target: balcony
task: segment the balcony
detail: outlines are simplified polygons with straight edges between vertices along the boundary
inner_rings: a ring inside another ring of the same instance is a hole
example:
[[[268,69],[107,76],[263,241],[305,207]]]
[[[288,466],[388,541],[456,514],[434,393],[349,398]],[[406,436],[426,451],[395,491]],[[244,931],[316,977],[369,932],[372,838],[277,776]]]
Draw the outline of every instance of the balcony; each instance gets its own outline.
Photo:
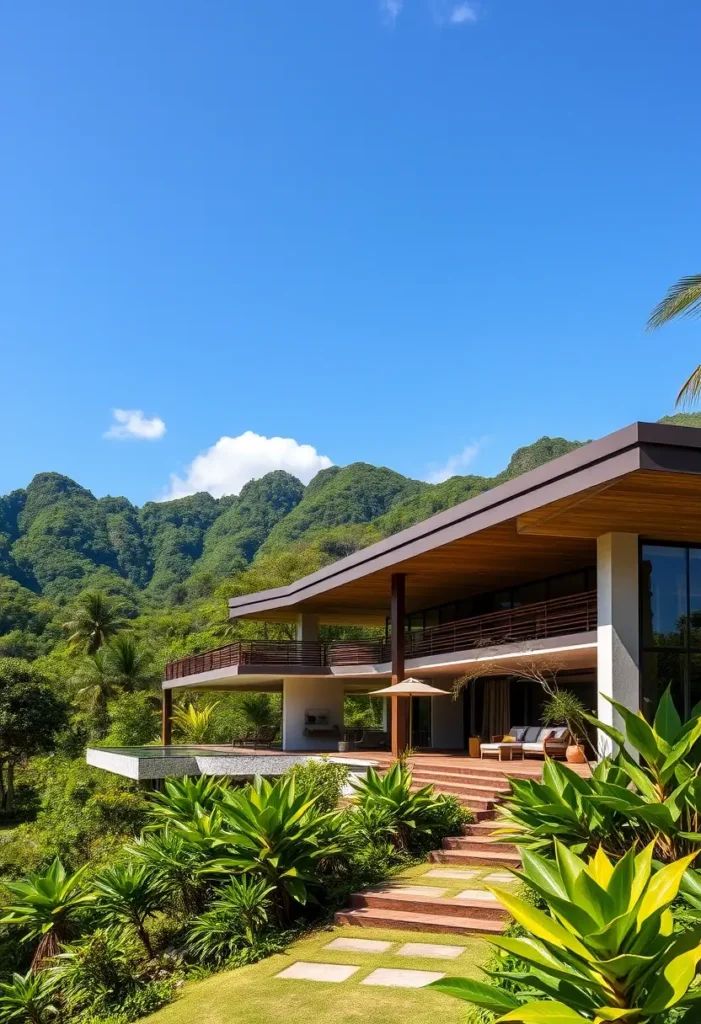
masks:
[[[407,661],[448,653],[549,638],[595,630],[597,623],[597,605],[596,590],[576,595],[535,603],[495,613],[479,616],[407,633],[405,644],[405,657]],[[252,667],[259,672],[269,666],[271,672],[284,674],[286,668],[314,669],[318,672],[338,666],[348,667],[386,664],[391,661],[390,642],[384,638],[361,641],[276,641],[256,640],[238,641],[204,653],[184,658],[166,665],[165,680],[171,681],[222,669]]]

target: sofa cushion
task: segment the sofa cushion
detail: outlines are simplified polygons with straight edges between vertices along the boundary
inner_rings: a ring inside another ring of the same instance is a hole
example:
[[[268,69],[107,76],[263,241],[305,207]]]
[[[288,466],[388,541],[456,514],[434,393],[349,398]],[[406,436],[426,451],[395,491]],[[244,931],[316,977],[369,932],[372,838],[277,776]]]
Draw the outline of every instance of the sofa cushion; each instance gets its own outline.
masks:
[[[536,743],[540,740],[542,742],[541,736],[540,735],[543,730],[538,727],[528,727],[525,731],[523,738],[523,742],[531,744]]]
[[[523,738],[526,731],[526,727],[520,727],[510,727],[509,735],[513,736],[516,741],[521,741]]]
[[[568,728],[565,726],[559,727],[552,730],[552,738],[558,740],[563,740],[568,737]]]

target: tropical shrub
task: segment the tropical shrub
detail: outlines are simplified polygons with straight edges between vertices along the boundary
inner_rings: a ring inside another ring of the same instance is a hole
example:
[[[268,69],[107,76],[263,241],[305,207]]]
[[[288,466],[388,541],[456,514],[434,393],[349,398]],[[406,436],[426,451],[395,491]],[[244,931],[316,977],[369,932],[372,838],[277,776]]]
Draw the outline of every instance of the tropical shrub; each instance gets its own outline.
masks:
[[[694,854],[668,864],[652,873],[653,843],[638,853],[631,849],[616,863],[600,849],[587,861],[572,853],[564,844],[556,841],[554,862],[528,849],[522,850],[523,872],[517,875],[545,900],[548,909],[545,913],[514,894],[494,887],[489,888],[526,932],[525,936],[490,939],[493,945],[519,958],[522,970],[500,972],[500,979],[513,982],[514,991],[462,978],[445,978],[433,984],[434,988],[499,1014],[498,1020],[518,1021],[522,1024],[570,1024],[624,1020],[640,1024],[662,1020],[670,1009],[678,1008],[696,1021],[701,995],[690,990],[701,955],[701,931],[675,932],[670,909]]]
[[[503,838],[542,851],[551,850],[555,836],[576,852],[593,851],[600,845],[611,855],[622,855],[631,844],[638,847],[654,841],[656,858],[667,863],[700,847],[699,818],[701,814],[701,708],[695,709],[689,721],[683,725],[668,690],[663,694],[652,726],[642,716],[611,700],[624,722],[625,733],[588,715],[588,720],[613,740],[617,748],[614,758],[604,758],[594,769],[590,779],[583,779],[566,766],[546,760],[542,781],[511,779],[511,792],[500,808],[504,826]],[[639,762],[629,752],[629,747],[638,752]]]
[[[318,760],[307,760],[293,765],[286,774],[294,778],[298,790],[305,791],[310,795],[316,797],[315,809],[320,813],[330,812],[336,809],[340,798],[348,779],[349,771],[348,766],[337,762],[330,761],[326,756]]]
[[[52,971],[56,983],[65,996],[70,1012],[76,1012],[89,1007],[94,1010],[105,1009],[118,1003],[135,988],[139,962],[142,957],[122,928],[111,927],[106,929],[98,928],[90,935],[66,946],[55,959]]]
[[[342,821],[343,830],[354,856],[378,846],[396,849],[398,828],[394,808],[386,804],[370,800],[353,805],[344,815]]]
[[[319,863],[342,853],[340,828],[329,828],[333,814],[316,814],[314,810],[316,800],[304,791],[298,791],[294,778],[282,777],[274,784],[257,777],[254,784],[238,790],[226,790],[219,804],[215,826],[208,835],[200,820],[189,834],[210,845],[216,858],[210,865],[213,872],[253,873],[265,879],[272,888],[274,903],[279,920],[284,923],[290,919],[293,903],[305,904],[312,895],[310,890],[321,884],[318,868]]]
[[[169,823],[164,828],[156,832],[144,832],[127,850],[136,858],[149,866],[155,882],[166,904],[181,916],[186,918],[200,913],[204,908],[210,889],[209,883],[203,874],[207,861],[207,851],[201,843],[193,842]]]
[[[93,894],[85,891],[83,884],[84,867],[71,875],[67,874],[60,860],[56,859],[44,873],[31,874],[25,880],[5,883],[5,887],[15,901],[4,908],[5,912],[0,923],[21,926],[26,942],[37,942],[32,963],[33,970],[58,953],[61,944],[70,940],[77,932],[81,913],[94,899]]]
[[[215,702],[198,708],[190,702],[184,707],[177,707],[173,713],[173,725],[179,732],[184,743],[204,744],[208,742],[212,726],[212,716],[219,702]]]
[[[131,927],[143,945],[149,959],[153,958],[154,953],[146,925],[147,919],[155,914],[162,906],[163,898],[151,866],[145,862],[129,861],[123,864],[118,864],[96,876],[93,882],[97,901],[97,909],[106,924],[111,925],[117,922]]]
[[[670,686],[661,698],[652,726],[648,723],[641,712],[635,713],[618,702],[610,700],[624,722],[625,733],[590,716],[589,720],[618,745],[616,763],[624,772],[633,788],[618,786],[612,791],[595,797],[596,803],[619,812],[634,823],[641,837],[655,838],[656,854],[661,860],[670,861],[698,848],[701,843],[701,834],[698,830],[698,819],[701,812],[701,751],[697,747],[701,734],[701,705],[694,709],[688,721],[683,724],[673,702]],[[627,752],[627,743],[640,755],[640,764]]]
[[[555,838],[566,844],[576,853],[592,852],[600,845],[609,853],[618,855],[637,842],[633,824],[617,810],[595,800],[596,796],[616,793],[628,784],[628,778],[623,770],[605,759],[595,766],[589,779],[583,778],[566,765],[546,758],[541,780],[509,778],[511,790],[499,806],[499,822],[502,839],[552,856]]]
[[[198,958],[220,962],[226,960],[242,945],[254,946],[261,932],[267,924],[271,901],[270,895],[274,888],[263,879],[244,875],[232,879],[221,891],[209,909],[197,919],[191,928],[188,937],[188,949]]]
[[[435,795],[433,785],[427,785],[412,793],[412,773],[405,765],[397,760],[384,775],[380,775],[370,766],[365,776],[350,780],[356,792],[355,802],[362,807],[373,805],[387,808],[393,816],[395,830],[394,837],[398,847],[408,848],[412,834],[429,833],[438,823],[444,807],[445,797]]]
[[[204,775],[193,779],[189,777],[166,779],[163,792],[155,792],[151,794],[153,802],[152,809],[154,816],[188,825],[202,815],[211,815],[226,792],[226,784]]]
[[[56,982],[49,972],[32,973],[31,971],[24,975],[14,973],[10,982],[0,982],[0,1023],[7,1024],[11,1022],[28,1022],[28,1024],[48,1024],[58,1015],[58,1007],[56,999]]]

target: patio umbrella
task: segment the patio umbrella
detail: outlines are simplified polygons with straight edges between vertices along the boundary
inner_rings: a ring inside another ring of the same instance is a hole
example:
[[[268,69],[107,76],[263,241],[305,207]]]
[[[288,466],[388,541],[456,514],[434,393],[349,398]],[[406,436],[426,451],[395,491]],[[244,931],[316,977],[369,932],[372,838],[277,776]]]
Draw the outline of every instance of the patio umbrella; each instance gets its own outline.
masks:
[[[397,684],[375,691],[371,691],[368,695],[399,697],[430,696],[450,696],[450,692],[434,687],[415,678],[410,677]],[[412,704],[409,703],[409,739],[411,743],[412,731]]]

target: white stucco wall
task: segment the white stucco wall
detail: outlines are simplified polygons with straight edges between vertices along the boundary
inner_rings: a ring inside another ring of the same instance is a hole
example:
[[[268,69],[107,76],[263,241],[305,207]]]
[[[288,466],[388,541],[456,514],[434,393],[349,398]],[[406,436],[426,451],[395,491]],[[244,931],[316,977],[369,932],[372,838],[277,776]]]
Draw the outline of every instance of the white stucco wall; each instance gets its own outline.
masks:
[[[283,680],[283,750],[301,751],[312,750],[338,750],[338,739],[343,739],[344,687],[342,680],[323,678],[292,678]],[[336,739],[304,735],[305,725],[305,713],[309,710],[328,711],[330,727],[337,724],[339,735]]]
[[[610,533],[599,537],[597,541],[598,666],[598,718],[622,730],[623,724],[619,715],[602,694],[611,697],[632,710],[637,711],[640,705],[639,618],[639,553],[638,536],[634,534]],[[600,751],[607,752],[611,743],[604,737],[600,737]]]

